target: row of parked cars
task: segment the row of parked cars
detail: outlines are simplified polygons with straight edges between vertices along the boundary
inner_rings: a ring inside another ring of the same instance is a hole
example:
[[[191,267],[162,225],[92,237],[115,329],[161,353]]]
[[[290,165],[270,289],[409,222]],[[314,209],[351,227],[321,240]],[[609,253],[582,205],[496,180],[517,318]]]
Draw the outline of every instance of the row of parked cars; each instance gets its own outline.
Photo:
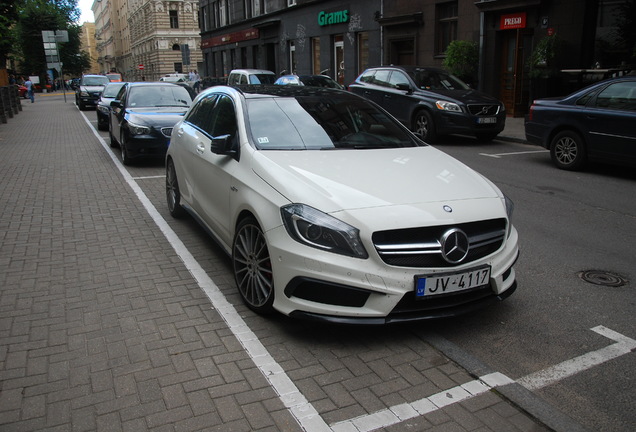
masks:
[[[498,101],[481,95],[437,70],[438,83],[426,81],[425,68],[387,68],[366,70],[347,91],[302,83],[302,77],[287,77],[285,85],[256,85],[246,76],[251,85],[214,86],[193,99],[184,87],[169,83],[122,83],[112,100],[103,102],[112,146],[120,147],[125,165],[138,157],[165,155],[167,209],[174,218],[193,216],[231,258],[237,291],[247,306],[258,313],[277,311],[293,317],[340,323],[379,324],[455,316],[507,298],[516,290],[515,263],[519,255],[518,234],[512,222],[514,206],[498,187],[476,172],[426,143],[422,138],[453,132],[447,124],[456,124],[482,139],[489,139],[501,129],[505,112]],[[373,103],[383,88],[390,97],[431,97],[434,103],[418,103],[419,108],[444,112],[427,120],[413,113],[394,114],[390,104]],[[572,105],[587,108],[592,103],[604,105],[604,92],[612,83],[606,83],[571,98]],[[536,102],[531,119],[537,123],[540,117],[538,106],[550,104]],[[452,96],[470,95],[472,103]],[[473,103],[482,107],[471,112]],[[109,83],[102,96],[109,94]]]

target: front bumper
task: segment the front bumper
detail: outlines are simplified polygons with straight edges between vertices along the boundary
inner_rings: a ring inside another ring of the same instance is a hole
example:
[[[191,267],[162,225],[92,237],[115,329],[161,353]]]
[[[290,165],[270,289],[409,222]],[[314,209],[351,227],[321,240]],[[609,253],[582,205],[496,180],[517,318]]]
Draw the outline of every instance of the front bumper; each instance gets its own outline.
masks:
[[[456,113],[441,111],[437,110],[436,113],[435,125],[438,133],[442,135],[449,134],[459,134],[474,135],[483,133],[486,134],[497,134],[503,131],[505,127],[505,114],[499,114],[495,116],[497,122],[491,123],[479,123],[481,117],[462,113]]]
[[[491,276],[488,286],[468,291],[462,291],[442,296],[432,296],[424,300],[415,300],[415,275],[448,272],[450,269],[393,267],[385,264],[375,257],[363,260],[324,252],[291,242],[284,228],[280,227],[267,233],[273,270],[276,293],[274,307],[279,311],[290,316],[307,319],[343,323],[368,324],[380,324],[447,317],[463,314],[508,297],[516,288],[516,276],[513,266],[519,255],[517,231],[513,228],[502,248],[487,257],[467,264],[455,267],[453,271],[461,272],[483,265],[491,265]]]

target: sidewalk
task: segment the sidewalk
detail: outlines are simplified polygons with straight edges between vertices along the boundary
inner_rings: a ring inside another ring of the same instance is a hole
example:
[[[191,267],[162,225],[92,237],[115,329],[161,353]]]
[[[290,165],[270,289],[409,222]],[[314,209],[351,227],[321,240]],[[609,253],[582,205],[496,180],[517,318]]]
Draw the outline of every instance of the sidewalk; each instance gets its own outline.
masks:
[[[167,240],[75,106],[73,95],[37,94],[35,103],[23,103],[23,110],[6,124],[0,124],[0,242],[0,431],[303,431],[415,430],[422,431],[516,431],[581,430],[567,426],[549,428],[518,406],[509,384],[499,391],[489,390],[451,404],[448,399],[466,384],[484,389],[474,378],[483,372],[461,367],[460,356],[447,357],[443,351],[444,341],[396,342],[397,328],[368,329],[318,326],[278,317],[257,317],[241,305],[233,287],[228,261],[190,220],[172,224],[188,248],[197,251],[196,257],[231,305],[224,310],[213,307],[198,281]],[[161,169],[153,166],[135,169],[142,174],[132,180],[141,184],[158,209],[163,200],[163,179],[144,175]],[[404,409],[435,397],[441,401],[423,414]],[[400,414],[410,419],[382,428],[381,419]],[[356,427],[346,420],[366,415],[374,424]],[[546,422],[559,425],[558,416],[548,409],[544,411]],[[254,357],[248,348],[261,342],[264,350]],[[291,389],[288,394],[272,384],[280,380]],[[257,339],[241,340],[243,334],[253,334]],[[238,329],[229,320],[244,322]],[[388,407],[403,407],[394,413]],[[84,112],[91,119],[96,113]]]

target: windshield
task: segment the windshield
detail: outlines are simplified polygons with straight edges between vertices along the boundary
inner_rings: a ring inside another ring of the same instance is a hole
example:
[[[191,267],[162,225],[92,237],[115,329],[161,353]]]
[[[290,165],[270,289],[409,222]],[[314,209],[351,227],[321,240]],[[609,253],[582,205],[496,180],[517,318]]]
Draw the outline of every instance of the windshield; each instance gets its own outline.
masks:
[[[82,85],[89,86],[102,86],[107,84],[110,82],[107,76],[99,76],[97,77],[84,77],[82,80]]]
[[[409,73],[419,89],[430,90],[465,90],[470,88],[468,85],[453,75],[443,71],[420,69],[416,69]]]
[[[110,84],[106,86],[102,94],[103,97],[110,98],[115,98],[117,94],[121,88],[124,84],[123,81],[122,83]]]
[[[276,77],[274,74],[250,74],[249,77],[250,84],[274,84]]]
[[[142,86],[132,87],[130,90],[128,106],[133,107],[158,107],[181,106],[186,107],[190,105],[192,101],[189,92],[183,87],[169,84],[162,86]]]
[[[259,149],[276,150],[298,150],[313,149],[326,150],[352,148],[359,149],[409,147],[418,145],[416,140],[394,120],[366,100],[335,95],[313,95],[309,96],[269,98],[249,100],[247,105],[250,130]]]

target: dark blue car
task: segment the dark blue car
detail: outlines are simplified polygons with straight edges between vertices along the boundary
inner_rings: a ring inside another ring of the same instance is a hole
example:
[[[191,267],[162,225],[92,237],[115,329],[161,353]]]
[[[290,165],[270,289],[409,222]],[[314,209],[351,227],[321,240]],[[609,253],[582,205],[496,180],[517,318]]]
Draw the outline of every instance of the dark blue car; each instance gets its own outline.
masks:
[[[193,101],[187,89],[176,84],[165,82],[136,82],[134,83],[125,83],[115,98],[110,104],[109,131],[111,146],[120,146],[122,161],[125,165],[129,165],[134,159],[151,157],[158,158],[163,158],[166,153],[173,127],[183,116]]]
[[[565,97],[535,100],[525,120],[525,130],[526,138],[529,142],[540,145],[550,150],[552,160],[557,167],[566,170],[578,170],[583,168],[588,161],[596,161],[631,166],[636,166],[636,76],[625,76],[596,83]]]

